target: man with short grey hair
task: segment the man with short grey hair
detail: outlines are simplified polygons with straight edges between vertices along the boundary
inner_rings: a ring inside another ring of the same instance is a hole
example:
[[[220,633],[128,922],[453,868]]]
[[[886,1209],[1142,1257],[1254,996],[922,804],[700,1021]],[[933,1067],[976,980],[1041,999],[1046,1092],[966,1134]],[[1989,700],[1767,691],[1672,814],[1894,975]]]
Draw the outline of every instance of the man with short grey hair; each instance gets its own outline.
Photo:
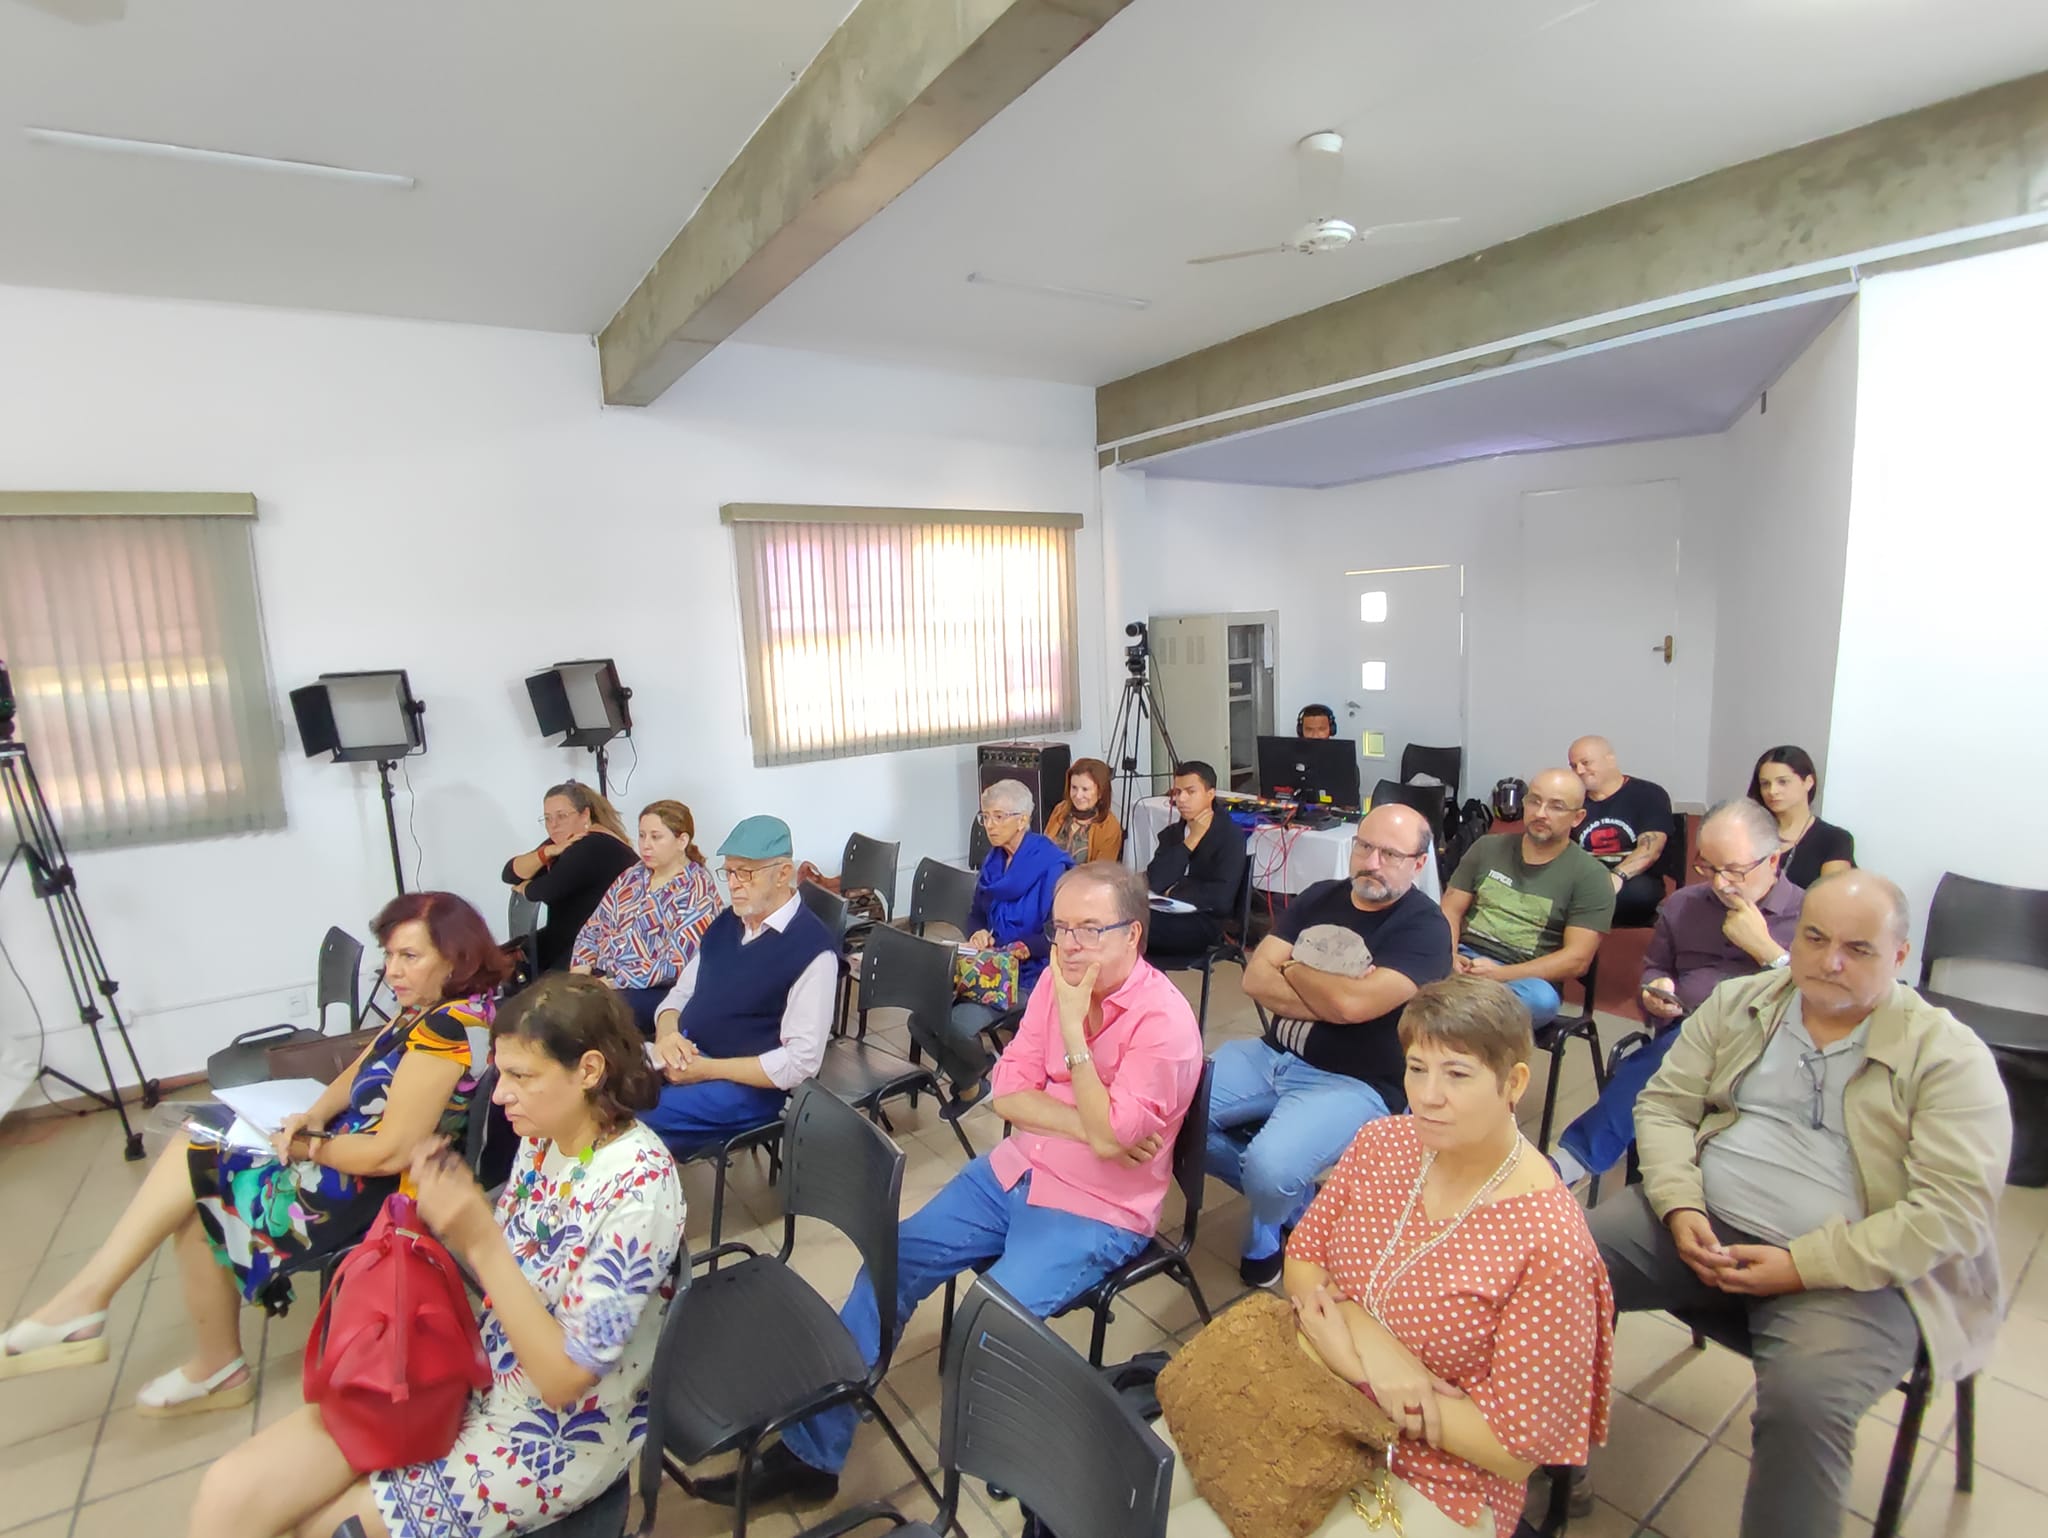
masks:
[[[1749,1333],[1758,1386],[1741,1538],[1828,1538],[1840,1532],[1859,1419],[1926,1354],[1938,1382],[1970,1375],[1987,1363],[2002,1316],[1995,1216],[2012,1144],[2008,1101],[1990,1050],[1967,1026],[1895,979],[1909,952],[1905,899],[1894,884],[1866,870],[1827,876],[1806,891],[1787,966],[1722,984],[1687,1021],[1635,1108],[1643,1185],[1595,1212],[1590,1226],[1610,1273],[1618,1308],[1725,1312]]]
[[[1625,1155],[1634,1138],[1633,1115],[1635,1100],[1677,1038],[1679,1024],[1723,982],[1787,964],[1802,893],[1780,873],[1782,843],[1773,815],[1746,797],[1716,805],[1701,824],[1694,872],[1704,880],[1680,889],[1662,904],[1644,962],[1638,999],[1650,1037],[1637,1050],[1619,1060],[1595,1105],[1565,1128],[1554,1149],[1554,1161],[1568,1184],[1606,1171]]]

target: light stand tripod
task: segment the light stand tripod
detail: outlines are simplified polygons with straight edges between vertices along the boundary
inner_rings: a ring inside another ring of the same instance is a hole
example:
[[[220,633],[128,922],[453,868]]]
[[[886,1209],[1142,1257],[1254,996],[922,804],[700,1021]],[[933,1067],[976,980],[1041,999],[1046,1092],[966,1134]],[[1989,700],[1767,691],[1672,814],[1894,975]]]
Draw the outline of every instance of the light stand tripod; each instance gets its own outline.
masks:
[[[396,760],[378,759],[377,765],[386,820],[389,846],[397,892],[402,896],[407,890],[403,871],[400,844],[395,814],[395,792],[392,779],[393,771],[398,767]]]
[[[13,722],[0,719],[0,780],[18,840],[0,876],[3,886],[18,861],[28,868],[33,896],[44,902],[80,1020],[88,1027],[108,1082],[106,1093],[95,1090],[46,1064],[38,1068],[37,1079],[53,1079],[118,1114],[124,1128],[124,1156],[131,1161],[143,1158],[142,1137],[130,1122],[101,1031],[101,998],[141,1087],[141,1105],[154,1108],[160,1097],[159,1082],[145,1077],[116,999],[119,984],[108,976],[98,944],[78,896],[75,877],[25,744],[12,740]]]
[[[1150,656],[1148,629],[1141,621],[1126,625],[1125,634],[1137,639],[1125,649],[1127,675],[1110,733],[1107,754],[1114,781],[1121,783],[1121,802],[1118,811],[1122,825],[1129,829],[1137,781],[1142,777],[1149,782],[1162,777],[1156,764],[1147,776],[1137,774],[1138,750],[1148,722],[1157,732],[1167,753],[1169,770],[1180,758],[1147,668]]]

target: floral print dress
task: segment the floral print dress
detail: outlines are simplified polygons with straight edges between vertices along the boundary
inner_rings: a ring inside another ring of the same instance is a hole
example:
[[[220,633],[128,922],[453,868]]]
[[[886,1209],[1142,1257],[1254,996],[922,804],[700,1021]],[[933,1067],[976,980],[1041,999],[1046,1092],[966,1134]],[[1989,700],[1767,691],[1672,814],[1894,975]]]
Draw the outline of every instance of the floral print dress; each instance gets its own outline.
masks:
[[[188,1152],[188,1170],[202,1226],[217,1260],[234,1271],[244,1297],[281,1313],[292,1299],[289,1273],[315,1268],[365,1235],[386,1197],[400,1187],[398,1178],[357,1177],[307,1160],[286,1166],[268,1152],[216,1147],[194,1139]],[[428,1010],[405,1010],[382,1029],[356,1069],[346,1108],[329,1125],[337,1134],[368,1134],[380,1124],[399,1063],[411,1052],[460,1062],[464,1067],[445,1107],[437,1129],[460,1143],[481,1065],[473,1063],[470,1031],[486,1031],[494,1009],[490,998],[480,996]]]
[[[480,1321],[483,1344],[493,1370],[492,1385],[471,1398],[454,1448],[445,1458],[370,1475],[371,1489],[392,1538],[498,1538],[551,1523],[598,1496],[626,1471],[647,1428],[648,1379],[674,1283],[670,1273],[683,1244],[684,1200],[674,1161],[656,1134],[637,1121],[582,1162],[535,1138],[522,1143],[496,1213],[521,1270],[563,1331],[567,1354],[598,1379],[583,1400],[559,1410],[548,1408],[529,1383],[487,1298]]]

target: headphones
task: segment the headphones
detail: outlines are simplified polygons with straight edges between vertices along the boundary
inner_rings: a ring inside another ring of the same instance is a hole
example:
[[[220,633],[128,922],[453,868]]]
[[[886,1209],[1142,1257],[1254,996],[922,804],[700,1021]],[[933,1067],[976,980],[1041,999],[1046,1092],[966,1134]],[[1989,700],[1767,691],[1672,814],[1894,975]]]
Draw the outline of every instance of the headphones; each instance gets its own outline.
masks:
[[[1297,738],[1301,736],[1306,717],[1312,714],[1320,715],[1330,719],[1333,737],[1335,733],[1337,717],[1333,708],[1325,704],[1317,703],[1309,703],[1298,712],[1295,727],[1295,734]]]

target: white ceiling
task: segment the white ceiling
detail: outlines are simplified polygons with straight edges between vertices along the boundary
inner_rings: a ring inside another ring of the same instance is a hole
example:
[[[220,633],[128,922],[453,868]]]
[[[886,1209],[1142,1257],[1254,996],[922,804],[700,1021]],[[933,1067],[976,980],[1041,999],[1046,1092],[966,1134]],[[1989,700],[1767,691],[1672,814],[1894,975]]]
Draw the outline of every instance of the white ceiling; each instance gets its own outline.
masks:
[[[851,0],[335,0],[0,0],[0,282],[203,298],[593,332],[611,317],[734,156],[855,3]],[[30,145],[19,131],[28,124],[403,173],[419,179],[409,191]]]
[[[2035,0],[1289,0],[1141,0],[756,316],[740,339],[1098,384],[1405,274],[1711,170],[2048,66],[2048,5]],[[1274,243],[1312,211],[1367,223],[1457,215],[1463,222],[1424,244],[1188,267],[1186,258]],[[1303,133],[1337,127],[1349,139],[1340,208],[1301,207],[1292,146]],[[1120,293],[1153,301],[1143,313],[964,283],[975,270],[1000,278]]]
[[[1556,356],[1179,450],[1139,462],[1148,476],[1316,489],[1497,455],[1718,433],[1730,426],[1787,369],[1848,302],[1837,296],[1679,325],[1656,334]]]

